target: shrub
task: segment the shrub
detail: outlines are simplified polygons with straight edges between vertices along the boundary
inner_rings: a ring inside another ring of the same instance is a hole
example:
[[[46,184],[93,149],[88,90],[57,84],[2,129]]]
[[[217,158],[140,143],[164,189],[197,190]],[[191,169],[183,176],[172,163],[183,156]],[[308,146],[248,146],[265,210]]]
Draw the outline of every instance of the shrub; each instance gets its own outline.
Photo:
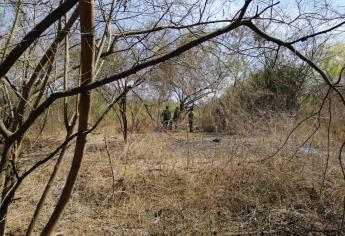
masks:
[[[274,118],[278,120],[282,117],[286,117],[287,114],[297,111],[302,100],[302,96],[305,90],[305,82],[308,74],[306,68],[293,66],[285,64],[274,67],[268,66],[252,74],[246,79],[242,81],[238,81],[235,86],[229,87],[225,93],[219,98],[209,101],[203,105],[203,109],[201,123],[203,130],[207,132],[221,132],[231,134],[236,134],[245,133],[256,128],[260,130],[268,128],[259,123],[262,117],[266,122],[270,121],[274,122]]]
[[[297,68],[293,66],[285,65],[281,65],[276,67],[266,67],[251,75],[251,76],[248,80],[243,82],[240,89],[239,98],[243,107],[251,111],[260,110],[265,111],[269,110],[274,111],[295,111],[298,107],[300,95],[303,93],[303,88],[307,73],[303,68]]]

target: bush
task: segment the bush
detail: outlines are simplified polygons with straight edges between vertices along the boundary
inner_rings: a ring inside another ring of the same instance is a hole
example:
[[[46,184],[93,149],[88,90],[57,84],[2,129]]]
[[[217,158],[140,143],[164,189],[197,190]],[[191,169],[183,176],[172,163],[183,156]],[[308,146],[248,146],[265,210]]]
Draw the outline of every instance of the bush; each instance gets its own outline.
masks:
[[[256,129],[263,131],[270,128],[267,125],[263,126],[261,120],[265,120],[266,123],[278,121],[283,117],[287,117],[287,114],[297,111],[302,100],[301,98],[304,92],[305,82],[307,75],[307,69],[289,65],[281,65],[274,67],[266,67],[250,75],[248,79],[236,83],[236,86],[231,87],[219,98],[209,101],[203,105],[203,109],[201,123],[203,130],[207,132],[218,132],[232,134],[243,134],[249,131]]]
[[[298,107],[300,97],[303,92],[303,87],[307,74],[303,68],[297,68],[293,66],[285,65],[281,65],[276,67],[267,67],[251,75],[251,77],[246,81],[244,81],[240,89],[239,98],[242,105],[250,111],[254,111],[258,110],[265,111],[269,110],[274,111],[289,111],[287,112],[295,111]]]

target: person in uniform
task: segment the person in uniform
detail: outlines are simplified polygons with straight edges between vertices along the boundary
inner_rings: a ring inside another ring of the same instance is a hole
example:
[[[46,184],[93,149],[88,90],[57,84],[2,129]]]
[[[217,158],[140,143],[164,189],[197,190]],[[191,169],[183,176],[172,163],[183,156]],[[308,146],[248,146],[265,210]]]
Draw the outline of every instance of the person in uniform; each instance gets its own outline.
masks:
[[[180,112],[179,107],[176,107],[174,112],[172,122],[173,120],[173,125],[176,132],[178,129],[178,122],[180,118]]]
[[[194,121],[194,116],[193,107],[192,107],[189,112],[188,115],[188,120],[189,128],[190,132],[193,132],[194,128],[194,123],[193,125]]]
[[[163,109],[162,116],[162,118],[163,128],[166,129],[168,128],[171,118],[171,114],[169,110],[169,108],[167,105],[164,111]]]

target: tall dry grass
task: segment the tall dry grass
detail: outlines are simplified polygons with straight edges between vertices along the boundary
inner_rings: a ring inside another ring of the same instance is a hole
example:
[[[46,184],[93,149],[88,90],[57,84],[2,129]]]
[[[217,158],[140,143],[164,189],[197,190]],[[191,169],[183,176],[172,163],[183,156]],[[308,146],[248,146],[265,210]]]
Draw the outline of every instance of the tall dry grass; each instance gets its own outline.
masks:
[[[268,136],[255,133],[250,136],[217,136],[204,134],[166,133],[131,134],[128,146],[124,146],[120,136],[112,136],[113,129],[108,127],[90,135],[85,159],[71,200],[57,228],[60,235],[206,235],[214,234],[225,235],[259,235],[263,234],[278,235],[299,235],[316,234],[335,235],[340,226],[342,214],[342,200],[345,194],[345,186],[337,161],[336,151],[338,146],[332,147],[329,167],[322,191],[320,191],[327,152],[321,140],[323,133],[318,134],[309,144],[318,146],[320,153],[309,155],[299,154],[291,160],[288,160],[302,139],[303,129],[296,135],[277,156],[264,162],[257,162],[272,153],[284,139],[283,128]],[[27,180],[16,195],[16,200],[11,206],[8,222],[10,229],[9,234],[21,235],[28,225],[32,212],[43,189],[53,166],[53,161]],[[66,157],[36,228],[36,233],[40,232],[53,208],[64,182],[71,160],[70,152]],[[40,149],[31,150],[27,152],[40,153],[58,144],[58,137],[43,135],[40,141],[42,145]],[[31,164],[40,156],[36,154],[22,159],[22,169]],[[103,142],[106,135],[107,144]],[[215,137],[221,141],[214,142]]]

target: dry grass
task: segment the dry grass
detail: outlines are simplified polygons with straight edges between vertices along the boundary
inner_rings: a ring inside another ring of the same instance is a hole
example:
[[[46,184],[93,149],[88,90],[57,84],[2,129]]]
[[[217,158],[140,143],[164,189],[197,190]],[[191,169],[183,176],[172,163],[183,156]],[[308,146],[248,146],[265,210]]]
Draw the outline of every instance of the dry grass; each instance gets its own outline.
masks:
[[[282,154],[264,163],[255,162],[275,149],[285,136],[277,132],[268,136],[245,137],[229,136],[220,137],[221,143],[213,142],[214,136],[195,134],[175,133],[171,136],[161,133],[140,134],[131,136],[129,145],[125,148],[120,137],[109,137],[110,128],[101,132],[90,136],[86,154],[72,198],[57,229],[60,235],[207,235],[215,234],[226,235],[268,234],[275,235],[306,235],[311,232],[315,235],[336,235],[333,231],[338,228],[342,213],[342,199],[345,194],[345,185],[336,162],[336,153],[331,152],[331,162],[324,189],[320,194],[320,186],[326,154],[324,145],[319,145],[321,152],[316,155],[300,155],[291,162],[281,157],[290,155],[293,145],[301,141],[296,138],[295,143],[289,144]],[[44,187],[49,174],[53,167],[51,163],[29,178],[18,192],[16,202],[11,206],[8,218],[10,234],[21,235],[26,228],[36,203]],[[36,233],[42,228],[52,210],[63,184],[71,159],[70,150],[59,173],[42,215],[36,228]],[[108,135],[108,144],[116,180],[114,184],[111,170],[103,138]],[[57,138],[44,136],[45,141],[41,148],[47,148],[56,145]],[[34,157],[23,160],[23,165],[29,165]]]

